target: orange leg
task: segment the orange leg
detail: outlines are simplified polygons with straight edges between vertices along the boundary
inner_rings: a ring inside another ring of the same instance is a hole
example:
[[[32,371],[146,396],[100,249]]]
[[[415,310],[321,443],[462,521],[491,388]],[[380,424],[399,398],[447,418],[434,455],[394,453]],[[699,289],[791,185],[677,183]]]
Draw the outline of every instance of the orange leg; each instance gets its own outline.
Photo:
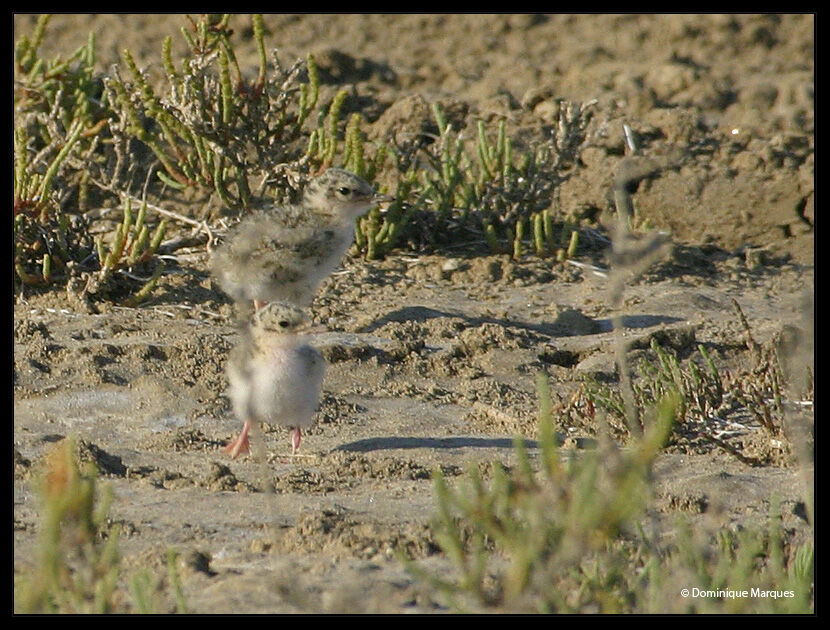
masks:
[[[250,445],[248,435],[252,426],[251,422],[245,421],[241,432],[237,438],[223,449],[223,452],[230,453],[232,459],[236,459],[240,454],[249,453],[250,451]]]
[[[301,441],[301,429],[298,427],[294,427],[291,432],[292,455],[295,455],[299,449]]]

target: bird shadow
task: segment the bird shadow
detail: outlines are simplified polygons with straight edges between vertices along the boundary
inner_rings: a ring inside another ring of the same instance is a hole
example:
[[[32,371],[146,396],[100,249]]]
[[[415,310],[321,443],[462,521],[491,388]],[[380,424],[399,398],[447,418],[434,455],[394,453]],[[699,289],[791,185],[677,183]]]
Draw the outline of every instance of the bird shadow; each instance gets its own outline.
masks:
[[[670,324],[685,321],[683,318],[677,317],[657,315],[637,314],[639,315],[623,315],[621,319],[623,328],[636,329],[643,329],[665,324]],[[613,329],[613,321],[610,319],[598,319],[594,320],[600,328],[600,332],[611,332]]]
[[[448,437],[444,438],[422,437],[407,437],[390,436],[386,437],[376,437],[363,439],[341,445],[332,450],[338,451],[363,452],[385,450],[430,448],[437,449],[482,448],[491,448],[512,449],[514,445],[513,439],[505,438]],[[524,440],[525,447],[529,449],[538,448],[538,442],[534,440]]]
[[[361,332],[370,333],[391,322],[422,322],[436,318],[458,318],[464,320],[470,327],[476,327],[486,323],[490,323],[505,327],[520,328],[551,337],[572,336],[586,333],[574,330],[568,323],[567,318],[560,315],[552,322],[531,323],[502,318],[483,316],[472,317],[460,312],[455,312],[416,305],[396,309],[378,318],[363,328]],[[667,316],[639,314],[622,316],[622,325],[627,328],[641,329],[684,321],[680,318]],[[593,321],[596,326],[595,334],[605,333],[613,330],[612,319],[598,319]]]

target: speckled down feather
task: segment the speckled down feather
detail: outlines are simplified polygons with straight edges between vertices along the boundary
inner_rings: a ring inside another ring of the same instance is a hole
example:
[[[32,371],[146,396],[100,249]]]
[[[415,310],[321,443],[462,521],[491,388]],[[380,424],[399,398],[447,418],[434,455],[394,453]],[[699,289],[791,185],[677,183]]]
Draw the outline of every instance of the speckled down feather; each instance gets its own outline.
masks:
[[[236,301],[287,301],[302,306],[310,304],[320,284],[340,263],[354,238],[354,221],[361,214],[386,197],[377,194],[369,184],[357,176],[344,170],[332,168],[308,184],[301,204],[272,207],[257,211],[241,222],[229,235],[225,242],[213,255],[212,271],[221,289]]]
[[[311,426],[319,401],[326,362],[318,351],[308,343],[308,338],[299,331],[307,321],[303,310],[292,304],[271,302],[255,312],[239,343],[230,354],[227,370],[229,386],[228,393],[236,416],[243,421],[242,434],[225,449],[235,457],[240,453],[248,451],[248,434],[253,425],[263,422],[292,429],[292,452],[299,447],[301,431]]]

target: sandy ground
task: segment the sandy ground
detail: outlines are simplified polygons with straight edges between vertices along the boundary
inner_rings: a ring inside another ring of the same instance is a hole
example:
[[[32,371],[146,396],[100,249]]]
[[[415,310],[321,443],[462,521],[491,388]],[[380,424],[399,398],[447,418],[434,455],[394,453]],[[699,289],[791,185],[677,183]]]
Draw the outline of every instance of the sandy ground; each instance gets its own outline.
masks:
[[[403,250],[377,262],[349,258],[323,288],[312,306],[313,319],[329,329],[314,340],[329,361],[321,409],[303,444],[303,457],[291,460],[287,431],[266,428],[263,436],[276,495],[263,493],[263,465],[252,458],[230,461],[220,449],[240,429],[225,395],[224,363],[236,337],[230,302],[211,284],[204,247],[182,252],[149,301],[137,309],[85,303],[62,291],[24,292],[14,303],[14,562],[16,571],[31,563],[38,524],[31,474],[47,449],[67,435],[78,435],[116,493],[111,516],[120,526],[125,567],[162,567],[168,546],[182,552],[184,591],[191,610],[202,613],[358,612],[443,612],[434,592],[408,575],[392,554],[401,547],[440,574],[451,566],[436,550],[427,526],[434,509],[430,472],[439,465],[451,479],[472,461],[512,461],[512,436],[521,434],[535,447],[536,372],[546,371],[556,397],[567,401],[585,373],[602,378],[613,373],[612,311],[603,278],[529,255],[517,261],[469,247],[428,253]],[[704,16],[266,15],[267,38],[288,60],[314,52],[330,85],[354,84],[373,130],[389,127],[395,103],[413,95],[466,105],[466,121],[506,119],[518,137],[531,138],[550,121],[552,99],[595,100],[605,138],[582,152],[581,165],[560,190],[562,207],[605,216],[611,207],[609,185],[623,153],[621,126],[625,121],[636,130],[649,156],[680,155],[633,196],[640,215],[672,235],[674,254],[625,291],[626,335],[639,340],[678,339],[674,350],[686,357],[698,342],[708,346],[722,365],[736,367],[744,359],[742,331],[730,300],[738,300],[759,343],[804,320],[804,297],[814,292],[813,16]],[[721,501],[723,525],[764,522],[772,491],[782,496],[784,525],[792,535],[805,535],[799,470],[788,465],[751,467],[716,449],[678,445],[662,455],[655,470],[658,512],[703,518],[688,506]],[[45,53],[72,52],[95,28],[102,67],[115,61],[124,46],[146,62],[157,61],[161,40],[184,24],[180,15],[57,15],[49,27]],[[241,62],[252,62],[250,20],[235,16]],[[573,437],[591,437],[597,428],[560,422],[556,430]],[[32,29],[31,16],[15,16],[15,33]]]

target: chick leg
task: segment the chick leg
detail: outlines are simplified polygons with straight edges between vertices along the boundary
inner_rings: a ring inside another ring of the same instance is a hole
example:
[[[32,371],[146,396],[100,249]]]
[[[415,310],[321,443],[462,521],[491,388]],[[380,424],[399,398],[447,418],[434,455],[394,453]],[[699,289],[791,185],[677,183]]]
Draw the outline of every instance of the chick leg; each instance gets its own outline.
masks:
[[[299,450],[301,441],[301,429],[298,427],[294,427],[291,432],[292,455],[295,455],[298,450]]]
[[[250,445],[248,435],[252,427],[251,421],[246,420],[243,424],[242,430],[238,437],[224,448],[223,452],[229,453],[234,460],[241,454],[248,453],[250,452]]]

